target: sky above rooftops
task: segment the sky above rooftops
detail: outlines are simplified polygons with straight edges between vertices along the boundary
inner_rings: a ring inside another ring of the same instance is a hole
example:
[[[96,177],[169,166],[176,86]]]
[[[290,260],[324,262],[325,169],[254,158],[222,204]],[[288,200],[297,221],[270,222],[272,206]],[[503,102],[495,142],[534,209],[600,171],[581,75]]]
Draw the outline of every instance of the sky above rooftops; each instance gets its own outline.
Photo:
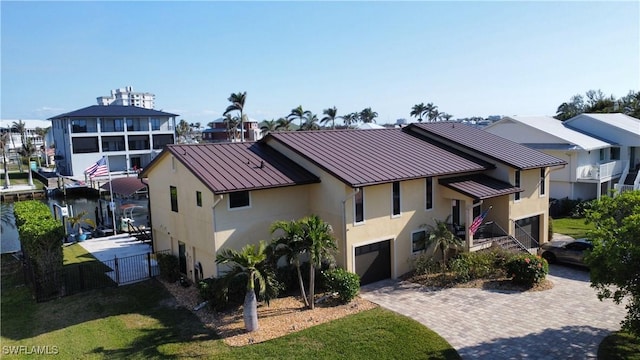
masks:
[[[408,118],[413,104],[432,102],[455,118],[496,115],[554,115],[558,106],[573,95],[593,88],[618,97],[640,90],[640,3],[636,1],[616,2],[258,2],[1,2],[1,88],[0,119],[42,119],[96,104],[96,97],[110,95],[110,90],[132,85],[134,91],[155,93],[157,110],[180,114],[179,119],[206,124],[221,116],[231,92],[247,91],[245,113],[258,120],[279,118],[300,105],[322,117],[322,110],[336,105],[339,115],[370,107],[379,114],[377,123],[394,123],[399,118]]]

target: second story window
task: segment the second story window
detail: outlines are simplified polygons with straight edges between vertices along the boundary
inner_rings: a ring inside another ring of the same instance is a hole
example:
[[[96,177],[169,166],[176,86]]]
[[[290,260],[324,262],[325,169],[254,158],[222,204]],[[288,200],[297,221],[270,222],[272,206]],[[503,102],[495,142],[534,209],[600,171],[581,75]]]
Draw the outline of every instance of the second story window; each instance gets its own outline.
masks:
[[[541,168],[540,171],[540,196],[544,196],[546,193],[546,179],[545,168]]]
[[[238,191],[240,192],[229,193],[229,207],[230,209],[234,209],[248,207],[250,206],[250,196],[249,191]]]
[[[200,191],[196,191],[196,203],[198,207],[202,207],[202,193]]]
[[[518,170],[516,170],[515,173],[515,187],[520,187],[521,181],[521,172]],[[519,201],[520,199],[520,192],[516,192],[515,194],[514,192],[514,199],[515,201]]]
[[[610,148],[610,159],[613,160],[620,160],[620,147],[614,147]]]
[[[170,186],[170,194],[171,206],[171,210],[175,212],[178,212],[178,199],[177,188],[174,186]]]
[[[156,118],[151,118],[151,129],[155,131],[156,130],[160,130],[161,124],[161,123],[160,119]]]
[[[360,223],[364,222],[364,189],[360,187],[360,191],[357,192],[354,196],[354,216],[355,214],[354,221],[356,223]]]
[[[426,178],[426,210],[430,210],[433,209],[433,179],[433,177]]]
[[[393,182],[392,187],[392,215],[395,216],[399,216],[401,212],[401,208],[400,201],[401,197],[400,192],[400,183],[398,182]]]
[[[606,158],[605,153],[605,149],[600,149],[599,152],[599,159],[600,161],[604,161]]]

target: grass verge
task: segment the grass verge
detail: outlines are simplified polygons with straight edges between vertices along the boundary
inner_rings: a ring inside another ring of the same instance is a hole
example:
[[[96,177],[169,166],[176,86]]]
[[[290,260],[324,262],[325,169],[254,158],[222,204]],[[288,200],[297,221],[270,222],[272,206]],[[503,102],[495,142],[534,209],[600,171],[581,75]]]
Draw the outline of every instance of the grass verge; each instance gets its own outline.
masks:
[[[553,232],[570,236],[577,239],[580,238],[586,238],[588,231],[593,230],[594,228],[593,224],[585,224],[585,218],[568,218],[563,218],[553,219]]]
[[[636,360],[640,359],[640,339],[624,332],[616,332],[606,337],[601,343],[598,350],[598,359],[617,360]]]
[[[212,329],[206,327],[187,309],[176,306],[176,302],[159,282],[152,280],[127,286],[90,291],[43,303],[34,303],[28,288],[20,284],[21,269],[3,258],[0,337],[3,346],[28,346],[46,346],[57,351],[60,358],[87,359],[117,358],[138,359],[190,358],[261,359],[317,358],[375,359],[396,358],[419,359],[459,359],[457,352],[441,337],[413,320],[382,309],[376,309],[363,312],[263,343],[236,348],[229,347],[220,340]],[[34,354],[21,353],[10,358],[32,358]]]

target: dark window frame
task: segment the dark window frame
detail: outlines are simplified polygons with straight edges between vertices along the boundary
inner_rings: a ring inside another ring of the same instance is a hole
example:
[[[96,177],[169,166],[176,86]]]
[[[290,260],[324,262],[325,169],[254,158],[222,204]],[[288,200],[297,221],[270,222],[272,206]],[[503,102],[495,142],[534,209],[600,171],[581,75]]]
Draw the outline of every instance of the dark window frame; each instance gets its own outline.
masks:
[[[198,207],[202,207],[202,192],[198,191],[196,191],[196,204]]]
[[[545,196],[546,194],[546,170],[545,168],[541,168],[540,171],[540,196]]]
[[[237,192],[229,193],[229,209],[236,209],[247,208],[251,206],[251,197],[249,191],[239,191]]]
[[[515,177],[515,184],[514,186],[519,188],[521,184],[521,174],[520,170],[517,170],[516,169],[514,179]],[[520,192],[515,192],[514,195],[514,199],[515,201],[519,201],[521,197],[520,194]]]
[[[360,223],[364,223],[365,219],[364,202],[364,189],[359,187],[359,191],[355,194],[354,195],[354,223],[358,224]]]
[[[401,193],[400,182],[393,182],[392,185],[392,216],[396,217],[401,215]]]
[[[420,229],[422,230],[417,230],[412,232],[411,235],[411,248],[412,254],[416,254],[421,252],[425,250],[426,248],[426,239],[429,234],[427,230],[425,229]],[[416,244],[421,241],[421,244]],[[420,234],[425,234],[423,235]]]
[[[170,186],[170,192],[171,210],[174,212],[179,212],[178,207],[178,200],[177,187],[173,186]]]
[[[433,178],[431,177],[427,177],[425,183],[426,199],[425,205],[425,209],[428,210],[433,210],[434,202],[434,198],[433,193],[434,189],[433,184]]]

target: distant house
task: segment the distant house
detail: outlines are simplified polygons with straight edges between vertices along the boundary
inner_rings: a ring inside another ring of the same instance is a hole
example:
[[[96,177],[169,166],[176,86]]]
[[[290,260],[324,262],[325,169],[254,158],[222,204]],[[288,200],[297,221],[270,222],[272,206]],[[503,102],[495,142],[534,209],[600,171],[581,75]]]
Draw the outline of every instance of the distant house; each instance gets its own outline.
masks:
[[[21,134],[14,129],[14,123],[17,123],[21,121],[25,124],[25,138],[31,140],[32,144],[38,149],[39,153],[44,157],[47,149],[44,149],[45,143],[48,146],[52,145],[53,139],[50,131],[46,133],[44,138],[36,133],[36,128],[46,129],[51,127],[51,121],[47,120],[38,120],[28,119],[24,120],[18,119],[2,119],[0,122],[0,132],[5,133],[11,132],[10,139],[6,146],[6,149],[8,153],[8,158],[13,158],[23,146]]]
[[[434,224],[434,219],[449,221],[452,230],[465,240],[464,251],[475,251],[490,245],[496,236],[517,243],[520,247],[531,251],[548,239],[548,176],[551,168],[564,165],[564,161],[480,130],[457,123],[411,124],[401,129],[386,129],[274,132],[257,142],[186,145],[169,145],[139,176],[147,178],[151,207],[153,244],[156,251],[169,250],[180,257],[181,271],[192,279],[220,275],[214,259],[221,249],[235,248],[264,239],[270,240],[269,225],[277,220],[291,220],[315,213],[332,225],[338,244],[337,264],[348,270],[359,274],[363,284],[387,278],[395,278],[411,270],[411,259],[422,251],[420,237],[428,235],[423,224]],[[489,208],[483,229],[474,234],[469,228],[474,218]]]
[[[227,129],[227,125],[225,122],[225,118],[218,118],[212,122],[213,127],[202,130],[202,141],[210,143],[236,141],[241,141],[241,136],[244,136],[244,141],[256,141],[262,138],[262,132],[259,126],[259,122],[256,120],[248,118],[248,121],[244,121],[244,130],[240,129],[240,124],[234,129]]]
[[[640,161],[640,120],[621,114],[584,114],[563,122],[546,116],[508,116],[483,129],[489,132],[541,151],[566,161],[568,166],[552,171],[550,178],[550,193],[553,198],[586,199],[598,198],[626,182],[630,173],[634,181],[638,173],[633,171]]]
[[[95,105],[51,117],[52,132],[56,147],[56,164],[58,173],[80,180],[85,179],[84,170],[104,156],[108,157],[111,172],[126,172],[131,170],[144,168],[167,144],[173,144],[175,140],[175,114],[133,106],[108,105],[110,106]]]

